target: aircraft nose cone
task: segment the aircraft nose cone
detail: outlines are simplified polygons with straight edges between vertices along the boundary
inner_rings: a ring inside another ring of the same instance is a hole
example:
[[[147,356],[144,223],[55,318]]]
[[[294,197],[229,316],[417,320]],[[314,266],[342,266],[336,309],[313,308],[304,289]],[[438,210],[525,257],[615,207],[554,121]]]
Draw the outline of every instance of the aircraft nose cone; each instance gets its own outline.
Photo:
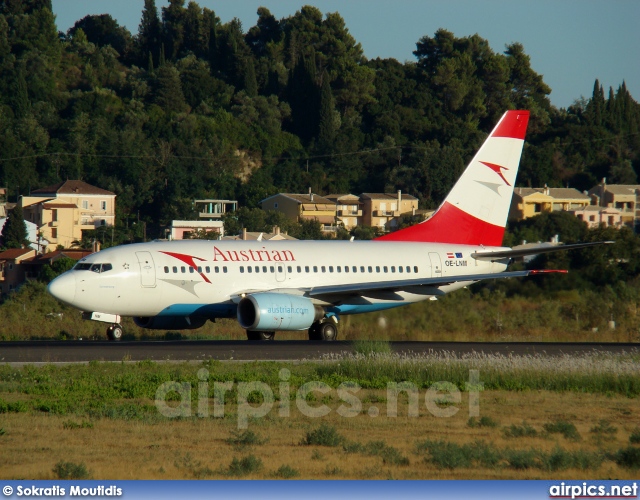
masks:
[[[75,277],[66,273],[50,282],[47,288],[49,293],[54,297],[65,304],[72,305],[75,298],[76,286]]]

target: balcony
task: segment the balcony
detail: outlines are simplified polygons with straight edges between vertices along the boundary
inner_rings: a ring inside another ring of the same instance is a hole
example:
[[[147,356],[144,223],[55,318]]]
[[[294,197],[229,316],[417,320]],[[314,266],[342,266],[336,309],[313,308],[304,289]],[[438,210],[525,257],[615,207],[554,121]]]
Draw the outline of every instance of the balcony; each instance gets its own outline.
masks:
[[[378,217],[397,217],[400,215],[400,211],[386,210],[374,210],[373,212],[373,216]]]
[[[337,215],[342,217],[349,216],[355,216],[359,217],[362,216],[362,210],[354,210],[351,209],[347,210],[337,210]]]

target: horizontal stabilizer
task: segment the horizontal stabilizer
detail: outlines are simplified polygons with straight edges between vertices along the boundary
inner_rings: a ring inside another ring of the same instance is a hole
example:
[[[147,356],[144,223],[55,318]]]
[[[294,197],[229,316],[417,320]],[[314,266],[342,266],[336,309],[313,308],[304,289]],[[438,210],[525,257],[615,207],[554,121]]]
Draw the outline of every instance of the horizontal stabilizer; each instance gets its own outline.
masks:
[[[576,249],[607,244],[613,244],[615,241],[603,241],[599,242],[591,242],[563,245],[551,245],[511,250],[499,251],[477,252],[471,254],[471,257],[477,260],[493,261],[511,258],[516,258],[531,255]]]

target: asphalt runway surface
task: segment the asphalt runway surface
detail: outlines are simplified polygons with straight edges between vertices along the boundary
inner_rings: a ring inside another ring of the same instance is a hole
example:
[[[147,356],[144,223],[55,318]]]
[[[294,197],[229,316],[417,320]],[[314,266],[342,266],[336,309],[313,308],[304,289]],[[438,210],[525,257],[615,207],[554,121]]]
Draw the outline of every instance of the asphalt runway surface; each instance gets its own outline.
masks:
[[[252,342],[242,341],[127,341],[117,342],[95,341],[44,341],[0,342],[0,363],[65,363],[97,361],[138,361],[143,360],[172,361],[234,360],[239,361],[264,360],[298,360],[321,359],[327,355],[353,352],[352,343],[347,341],[329,342],[288,341]],[[390,342],[393,352],[418,355],[434,352],[445,352],[458,356],[475,353],[511,355],[534,355],[551,356],[574,355],[597,352],[614,354],[640,352],[640,343],[540,343],[518,342],[482,343],[466,342]]]

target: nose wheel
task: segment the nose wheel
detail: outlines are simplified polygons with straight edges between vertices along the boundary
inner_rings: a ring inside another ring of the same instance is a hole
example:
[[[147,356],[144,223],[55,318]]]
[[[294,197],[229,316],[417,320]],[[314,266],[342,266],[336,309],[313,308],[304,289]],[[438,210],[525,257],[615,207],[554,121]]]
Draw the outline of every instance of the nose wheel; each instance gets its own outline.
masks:
[[[113,341],[120,341],[123,335],[123,330],[121,325],[119,324],[112,324],[107,330],[107,336],[108,340]]]

